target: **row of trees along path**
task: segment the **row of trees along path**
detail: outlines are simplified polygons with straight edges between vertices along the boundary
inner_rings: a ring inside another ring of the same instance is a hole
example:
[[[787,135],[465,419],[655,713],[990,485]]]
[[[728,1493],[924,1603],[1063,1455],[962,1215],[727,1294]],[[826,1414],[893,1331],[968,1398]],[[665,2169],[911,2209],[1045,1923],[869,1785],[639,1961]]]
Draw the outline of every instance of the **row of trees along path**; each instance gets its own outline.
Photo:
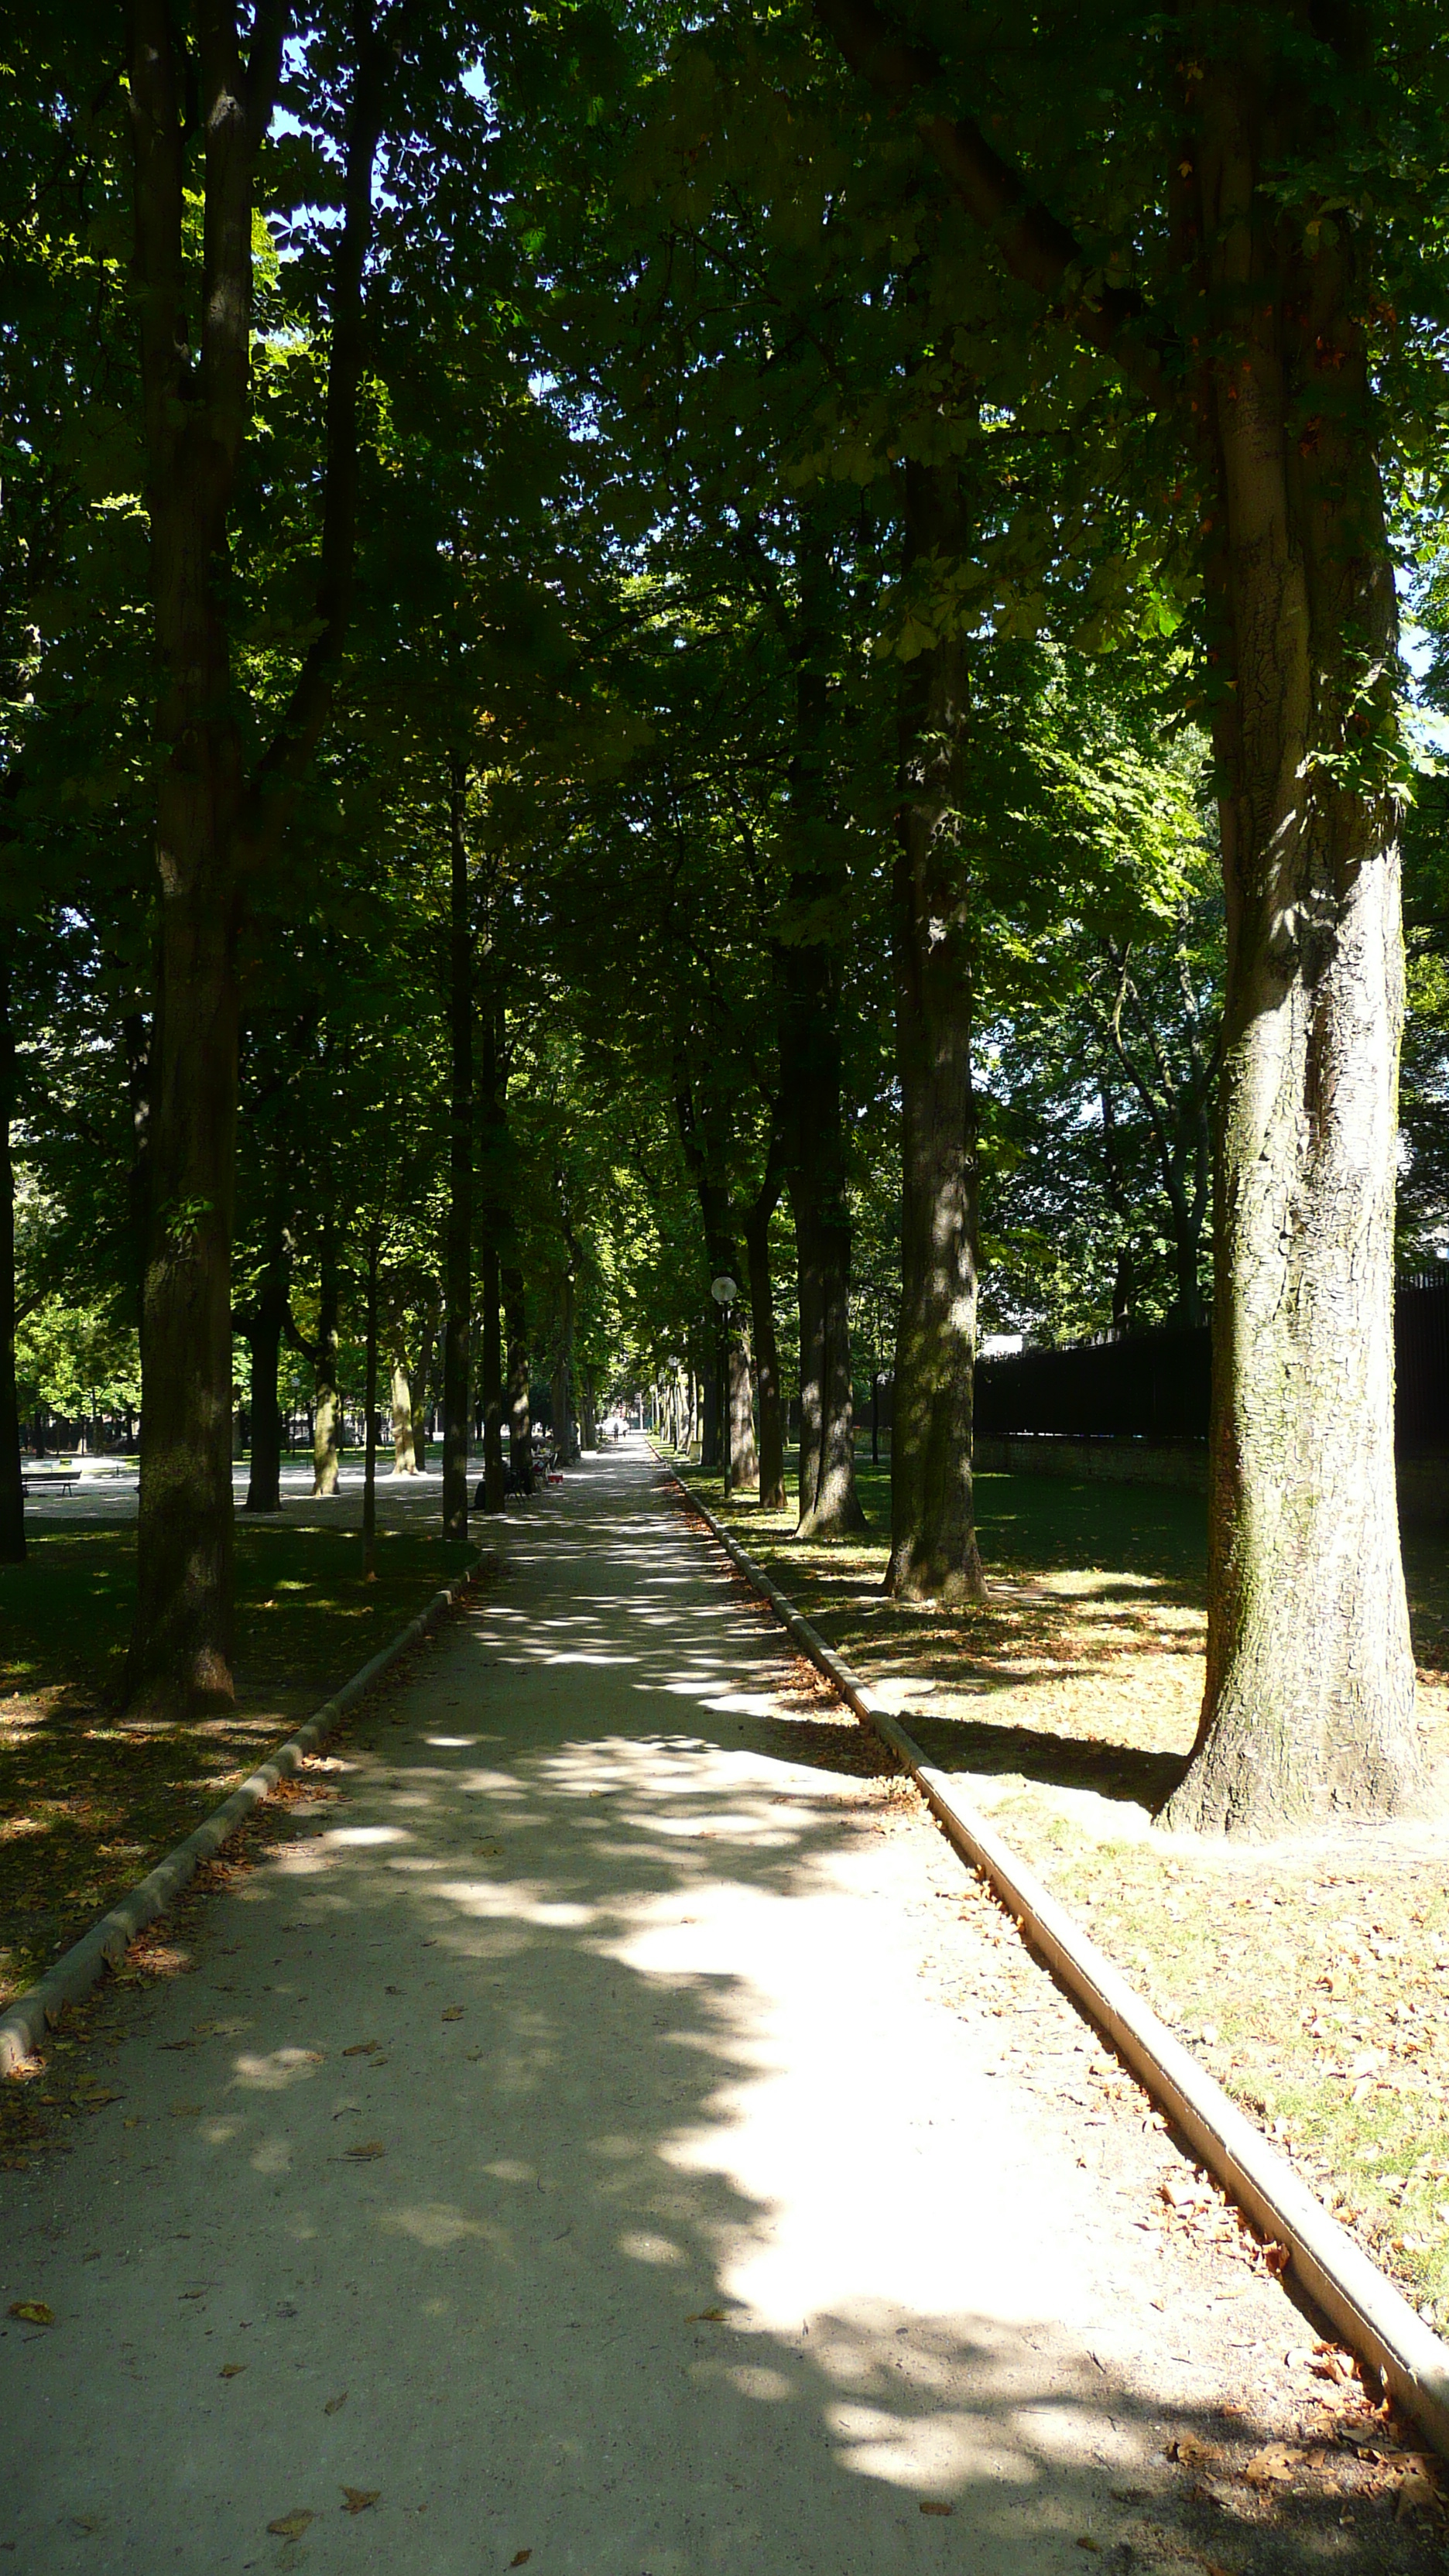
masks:
[[[139,0],[126,46],[100,25],[25,30],[8,144],[17,450],[0,1035],[5,1225],[42,1225],[11,1167],[48,1151],[28,993],[108,1028],[111,1296],[134,1299],[142,1369],[139,1597],[126,1684],[133,1707],[163,1712],[231,1692],[233,1332],[252,1347],[256,1505],[276,1503],[278,1354],[290,1336],[316,1369],[325,1453],[343,1304],[365,1317],[369,1443],[391,1311],[421,1239],[440,1303],[445,1526],[467,1530],[469,1422],[481,1381],[487,1510],[526,1467],[529,1369],[552,1376],[557,1423],[678,1356],[721,1272],[744,1288],[710,1373],[736,1479],[783,1498],[785,1369],[798,1350],[801,1530],[855,1529],[851,1326],[862,1117],[900,1159],[879,1197],[897,1275],[891,1589],[949,1603],[981,1592],[970,1474],[982,1193],[1001,1160],[983,1071],[1050,1015],[1102,1040],[1102,1149],[1112,1163],[1112,1084],[1145,1104],[1189,1312],[1208,1205],[1207,1100],[1216,1086],[1208,1676],[1196,1755],[1167,1812],[1174,1826],[1250,1829],[1395,1808],[1420,1780],[1392,1460],[1395,1090],[1403,1008],[1398,836],[1409,757],[1397,698],[1395,546],[1439,506],[1424,441],[1436,398],[1427,251],[1443,239],[1443,65],[1418,8],[1181,10],[1168,28],[1047,7],[1004,56],[971,12],[938,45],[874,0],[797,0],[769,17],[387,0],[182,13]],[[1220,1026],[1192,1025],[1180,1076],[1127,1043],[1145,940],[1215,902],[1224,937]],[[24,1550],[14,1365],[0,1373],[5,1553]],[[62,1206],[45,1253],[54,1294],[85,1260]],[[311,1225],[317,1293],[299,1317],[285,1275]],[[782,1335],[773,1280],[792,1247],[798,1294]],[[65,1084],[102,1079],[77,1047]]]

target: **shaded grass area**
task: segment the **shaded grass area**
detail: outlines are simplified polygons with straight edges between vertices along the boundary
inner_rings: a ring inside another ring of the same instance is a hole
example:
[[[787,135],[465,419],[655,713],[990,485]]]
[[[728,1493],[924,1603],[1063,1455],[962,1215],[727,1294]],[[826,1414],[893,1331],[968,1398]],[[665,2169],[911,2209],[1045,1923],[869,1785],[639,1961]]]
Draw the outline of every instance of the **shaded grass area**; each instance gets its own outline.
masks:
[[[379,1530],[376,1583],[363,1587],[358,1533],[302,1520],[237,1526],[237,1706],[181,1726],[129,1725],[115,1710],[134,1598],[135,1523],[89,1522],[38,1531],[25,1566],[0,1568],[0,2005],[24,1990],[85,1927],[229,1793],[276,1741],[378,1651],[475,1552],[466,1544],[445,1543],[436,1530]]]
[[[1442,1809],[1401,1825],[1338,1828],[1314,1839],[1264,1846],[1189,1841],[1156,1833],[1149,1819],[1178,1777],[1193,1740],[1202,1690],[1206,1540],[1205,1500],[1169,1489],[983,1474],[977,1481],[980,1538],[993,1598],[957,1611],[889,1602],[879,1589],[888,1550],[889,1472],[864,1466],[859,1478],[869,1529],[843,1542],[796,1541],[792,1515],[767,1515],[690,1467],[690,1480],[828,1640],[891,1704],[901,1706],[933,1763],[969,1778],[974,1796],[1095,1937],[1436,2323],[1449,2326],[1449,1865]],[[1449,1558],[1442,1533],[1411,1529],[1404,1543],[1424,1721],[1432,1760],[1449,1759]]]

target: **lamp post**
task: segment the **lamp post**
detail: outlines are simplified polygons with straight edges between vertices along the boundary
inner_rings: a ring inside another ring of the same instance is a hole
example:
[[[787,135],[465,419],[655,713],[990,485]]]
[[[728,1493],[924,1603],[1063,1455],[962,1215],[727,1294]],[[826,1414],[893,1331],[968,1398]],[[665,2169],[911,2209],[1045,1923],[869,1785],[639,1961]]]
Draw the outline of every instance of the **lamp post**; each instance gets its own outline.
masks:
[[[726,1273],[711,1281],[711,1294],[720,1314],[720,1358],[718,1370],[724,1493],[728,1496],[731,1470],[731,1428],[730,1339],[731,1310],[740,1293],[737,1282]]]

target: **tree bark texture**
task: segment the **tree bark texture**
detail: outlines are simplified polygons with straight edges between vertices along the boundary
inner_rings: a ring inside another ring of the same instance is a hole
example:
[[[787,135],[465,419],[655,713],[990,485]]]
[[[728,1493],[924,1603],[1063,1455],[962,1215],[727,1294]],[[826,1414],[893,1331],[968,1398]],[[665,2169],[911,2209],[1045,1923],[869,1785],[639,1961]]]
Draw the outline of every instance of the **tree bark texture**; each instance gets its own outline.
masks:
[[[16,1055],[11,1009],[11,962],[7,935],[0,925],[0,1563],[19,1564],[26,1558],[24,1495],[15,1360],[16,1305],[15,1264],[14,1179],[10,1139],[16,1104]]]
[[[376,1506],[377,1406],[379,1353],[379,1238],[375,1228],[369,1240],[365,1295],[365,1383],[364,1478],[362,1508],[363,1580],[370,1583],[376,1579]]]
[[[704,1473],[719,1473],[722,1468],[722,1415],[719,1399],[719,1371],[717,1358],[712,1354],[705,1362],[702,1384],[702,1398],[700,1410],[700,1467]]]
[[[969,679],[965,641],[948,634],[900,668],[898,840],[892,887],[892,944],[897,1064],[902,1100],[902,1286],[896,1344],[891,1472],[892,1544],[884,1588],[897,1597],[951,1602],[985,1597],[974,1524],[972,1440],[978,1253],[977,1122],[971,1066],[973,959],[969,856],[963,844]],[[960,552],[960,513],[957,469],[909,462],[905,470],[906,579],[940,548],[949,559]]]
[[[179,1713],[195,1700],[230,1699],[233,1602],[230,1280],[238,1029],[237,947],[247,875],[273,856],[326,713],[347,619],[356,505],[356,402],[361,363],[361,277],[372,220],[371,177],[381,119],[385,55],[365,24],[349,105],[343,219],[336,242],[317,629],[279,730],[255,772],[245,772],[224,605],[228,520],[250,408],[253,178],[279,82],[286,12],[277,0],[259,0],[244,57],[233,0],[220,0],[196,20],[196,97],[183,119],[184,64],[167,0],[133,0],[126,93],[133,152],[135,247],[156,672],[156,853],[161,899],[141,1333],[143,1385],[137,1603],[126,1676],[127,1698]],[[198,292],[185,247],[189,128],[204,139],[203,275]]]
[[[839,950],[821,938],[804,936],[778,944],[776,966],[780,995],[780,1061],[787,1181],[796,1230],[800,1342],[799,1535],[847,1535],[865,1526],[855,1482],[849,1305],[852,1234],[848,1197],[840,1031]],[[831,834],[822,774],[827,692],[825,676],[805,660],[797,673],[796,745],[791,765],[792,837],[791,905],[799,918],[810,922],[842,888],[824,848]]]
[[[339,1464],[340,1400],[338,1377],[339,1327],[341,1289],[334,1224],[330,1220],[324,1225],[320,1263],[320,1294],[318,1327],[315,1339],[304,1347],[314,1367],[313,1454],[313,1497],[330,1496],[337,1490]]]
[[[727,1276],[739,1287],[741,1272],[730,1189],[727,1178],[729,1139],[718,1103],[699,1102],[682,1045],[676,1052],[674,1089],[677,1121],[683,1155],[698,1197],[711,1279]],[[711,1308],[716,1340],[715,1377],[727,1386],[730,1490],[751,1490],[759,1481],[749,1364],[733,1309]],[[706,1415],[706,1457],[700,1463],[716,1472],[722,1468],[726,1415],[716,1404],[714,1416]]]
[[[1165,1816],[1173,1827],[1276,1833],[1332,1813],[1387,1814],[1416,1794],[1424,1777],[1395,1507],[1392,1325],[1394,1146],[1403,982],[1393,720],[1395,597],[1383,515],[1364,317],[1375,295],[1367,221],[1333,179],[1360,152],[1374,16],[1360,5],[1304,14],[1293,4],[1230,15],[1184,7],[1169,54],[1182,95],[1164,104],[1177,316],[1158,317],[1132,288],[1101,285],[1101,266],[971,118],[941,108],[941,66],[925,45],[904,40],[870,0],[814,0],[816,14],[866,80],[914,121],[954,192],[1010,271],[1116,362],[1150,409],[1175,412],[1198,511],[1229,946],[1217,1140],[1207,1684],[1196,1751]]]
[[[473,936],[465,829],[466,763],[455,753],[449,763],[450,911],[449,952],[450,1116],[450,1190],[446,1253],[446,1307],[443,1388],[443,1529],[449,1539],[466,1539],[468,1526],[468,1444],[470,1413],[470,1323],[472,1299],[472,1198],[474,1159],[473,1030]]]
[[[1420,1789],[1423,1772],[1396,1507],[1392,1335],[1396,1102],[1403,991],[1397,813],[1384,758],[1396,639],[1395,593],[1384,529],[1361,319],[1367,289],[1351,217],[1309,235],[1303,206],[1280,207],[1265,180],[1313,138],[1253,59],[1211,66],[1197,99],[1191,231],[1210,310],[1235,317],[1235,345],[1199,374],[1197,392],[1214,530],[1207,563],[1219,658],[1214,720],[1229,940],[1217,1158],[1208,1662],[1203,1714],[1190,1770],[1166,1809],[1169,1824],[1254,1833],[1320,1823],[1329,1812],[1391,1813]]]
[[[771,1141],[761,1188],[745,1216],[743,1227],[746,1250],[752,1338],[758,1407],[758,1477],[760,1509],[783,1512],[787,1501],[784,1478],[784,1417],[775,1324],[769,1230],[784,1184],[784,1137],[777,1117],[772,1126]]]
[[[506,1404],[502,1313],[506,1271],[505,1255],[514,1245],[513,1188],[515,1178],[508,1110],[509,1055],[506,1012],[492,922],[485,911],[478,1036],[480,1124],[478,1170],[485,1244],[482,1259],[483,1311],[482,1389],[484,1408],[484,1474],[477,1493],[483,1509],[492,1515],[504,1512],[509,1480],[503,1445]]]
[[[504,1361],[500,1311],[501,1293],[500,1261],[495,1243],[490,1242],[484,1249],[482,1260],[482,1392],[484,1412],[484,1473],[475,1498],[486,1513],[496,1515],[505,1511],[506,1477],[503,1447]]]
[[[509,1491],[522,1497],[534,1492],[530,1390],[530,1348],[528,1335],[526,1286],[521,1270],[514,1265],[503,1265],[502,1282],[507,1345],[507,1404],[509,1431]]]
[[[417,1470],[413,1431],[411,1386],[405,1353],[399,1351],[392,1361],[390,1372],[391,1420],[394,1454],[394,1474],[415,1474]]]

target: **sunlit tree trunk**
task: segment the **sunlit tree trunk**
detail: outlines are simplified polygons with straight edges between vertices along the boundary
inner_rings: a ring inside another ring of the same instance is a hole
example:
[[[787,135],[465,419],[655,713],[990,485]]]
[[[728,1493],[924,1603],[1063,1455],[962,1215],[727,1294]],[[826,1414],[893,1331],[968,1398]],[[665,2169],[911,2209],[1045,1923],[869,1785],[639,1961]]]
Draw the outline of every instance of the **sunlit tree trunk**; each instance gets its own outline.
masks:
[[[1213,536],[1207,563],[1218,679],[1214,724],[1229,939],[1217,1162],[1208,1655],[1204,1710],[1191,1768],[1166,1810],[1170,1824],[1261,1833],[1319,1824],[1334,1811],[1391,1814],[1424,1780],[1397,1520],[1393,1432],[1393,1282],[1396,1101],[1403,990],[1397,815],[1392,780],[1396,602],[1380,497],[1362,317],[1368,292],[1356,219],[1281,201],[1270,179],[1308,145],[1313,123],[1252,50],[1210,66],[1195,100],[1194,235],[1209,310],[1235,319],[1199,380]],[[1339,43],[1366,42],[1367,19],[1347,11]]]
[[[391,1422],[394,1452],[394,1474],[412,1474],[417,1472],[413,1434],[411,1388],[405,1354],[393,1358],[390,1371]]]
[[[974,1526],[972,1436],[977,1284],[976,1115],[971,1068],[973,926],[963,824],[968,677],[965,643],[948,634],[901,667],[898,684],[899,772],[898,836],[892,887],[892,942],[897,1062],[902,1102],[902,1250],[891,1453],[892,1548],[884,1585],[896,1597],[953,1601],[985,1594]],[[948,564],[961,550],[958,469],[909,463],[905,470],[906,580],[940,552]]]

